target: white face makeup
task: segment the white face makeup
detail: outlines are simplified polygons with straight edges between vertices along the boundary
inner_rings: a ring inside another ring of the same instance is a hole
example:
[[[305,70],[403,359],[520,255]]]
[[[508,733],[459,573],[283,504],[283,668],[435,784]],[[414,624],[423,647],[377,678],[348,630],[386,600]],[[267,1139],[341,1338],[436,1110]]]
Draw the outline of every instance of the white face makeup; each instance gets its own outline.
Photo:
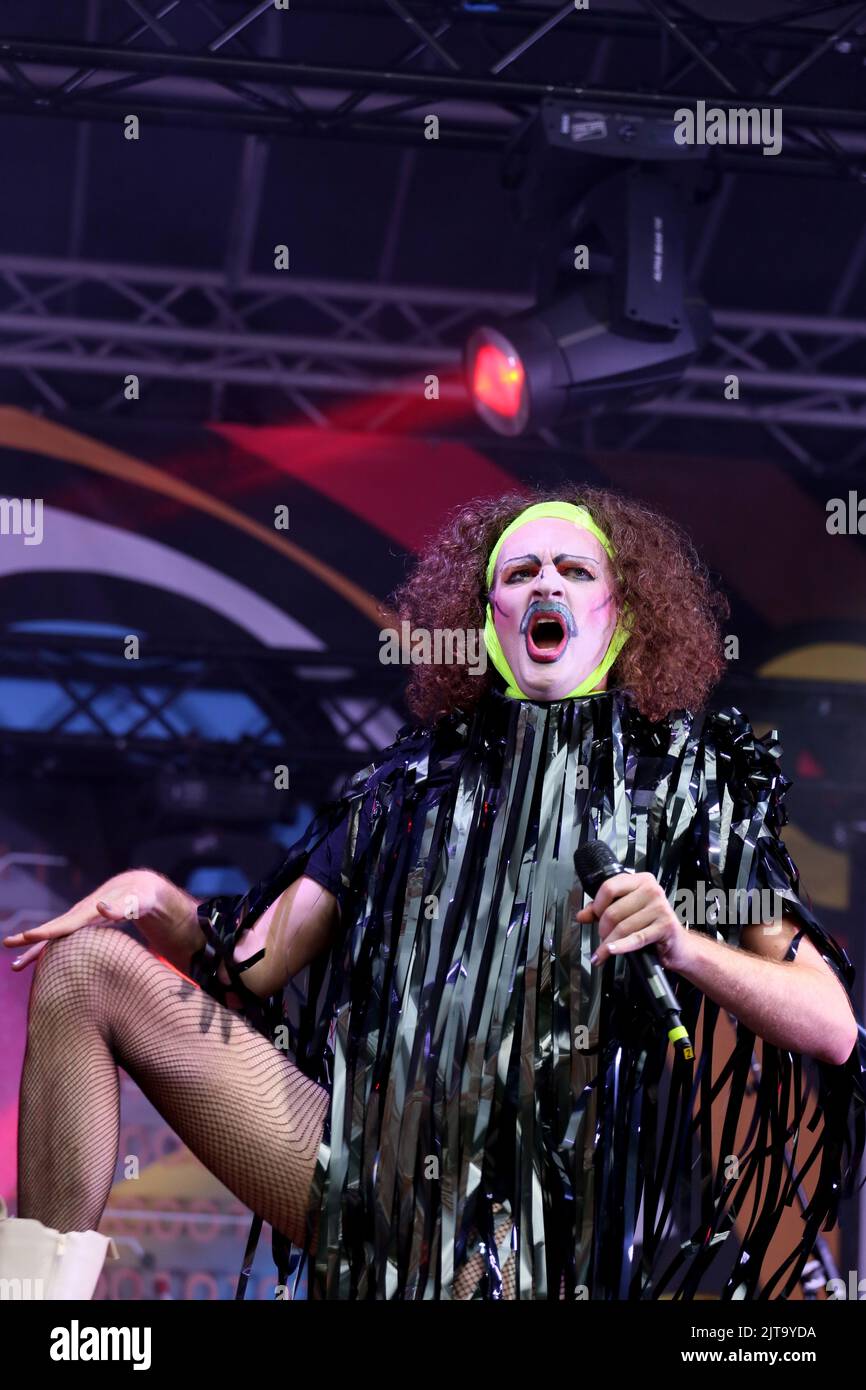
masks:
[[[490,599],[496,631],[506,659],[519,689],[529,698],[545,701],[560,699],[579,686],[603,659],[618,621],[608,558],[602,544],[589,532],[562,518],[543,518],[526,522],[508,537],[499,551]]]

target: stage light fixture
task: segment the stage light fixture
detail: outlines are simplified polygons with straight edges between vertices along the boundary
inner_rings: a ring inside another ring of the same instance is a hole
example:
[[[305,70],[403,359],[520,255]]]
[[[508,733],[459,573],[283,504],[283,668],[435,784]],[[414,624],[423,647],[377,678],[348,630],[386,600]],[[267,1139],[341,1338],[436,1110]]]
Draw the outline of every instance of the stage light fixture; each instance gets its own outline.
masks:
[[[468,389],[478,416],[497,433],[513,436],[654,395],[679,381],[688,364],[700,353],[713,328],[708,308],[700,299],[686,295],[683,261],[683,209],[679,187],[662,173],[635,168],[600,183],[576,210],[575,223],[593,224],[599,233],[590,248],[588,272],[571,272],[581,286],[555,296],[520,315],[480,324],[467,341],[465,356]]]

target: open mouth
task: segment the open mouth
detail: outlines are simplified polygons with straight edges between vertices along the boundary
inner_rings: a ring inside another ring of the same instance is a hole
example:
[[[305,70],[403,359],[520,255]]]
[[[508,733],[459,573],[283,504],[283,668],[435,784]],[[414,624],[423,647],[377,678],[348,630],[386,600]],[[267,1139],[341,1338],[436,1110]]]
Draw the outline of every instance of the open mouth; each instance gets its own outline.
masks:
[[[538,611],[532,617],[526,631],[527,650],[531,659],[540,662],[550,662],[558,660],[564,652],[568,639],[568,632],[564,618],[558,612],[546,611]]]

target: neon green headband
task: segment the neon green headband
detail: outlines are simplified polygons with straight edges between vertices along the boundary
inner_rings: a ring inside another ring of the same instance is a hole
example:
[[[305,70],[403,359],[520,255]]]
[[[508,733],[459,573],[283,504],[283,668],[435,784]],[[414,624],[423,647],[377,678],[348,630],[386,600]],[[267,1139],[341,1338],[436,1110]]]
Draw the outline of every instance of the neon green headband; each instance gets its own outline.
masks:
[[[604,548],[610,559],[614,559],[614,550],[609,540],[597,525],[586,508],[562,501],[531,504],[505,528],[491,551],[486,572],[487,589],[491,588],[498,556],[504,541],[522,525],[531,520],[550,517],[567,520],[594,535]],[[599,684],[616,659],[622,647],[631,634],[632,618],[627,607],[620,617],[602,661],[580,684],[563,698],[569,698],[597,693]],[[484,639],[490,659],[506,683],[505,693],[509,698],[530,699],[520,689],[507,662],[496,632],[491,605],[487,601]]]

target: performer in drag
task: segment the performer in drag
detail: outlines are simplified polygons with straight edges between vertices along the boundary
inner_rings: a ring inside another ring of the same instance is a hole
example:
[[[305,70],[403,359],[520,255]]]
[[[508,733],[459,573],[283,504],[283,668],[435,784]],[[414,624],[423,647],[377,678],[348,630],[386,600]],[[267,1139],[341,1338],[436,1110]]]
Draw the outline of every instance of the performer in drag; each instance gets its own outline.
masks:
[[[54,921],[7,938],[22,970],[36,958],[20,1104],[18,1213],[0,1224],[0,1275],[37,1275],[50,1265],[65,1292],[91,1298],[108,1245],[98,1229],[113,1181],[118,1149],[118,1065],[130,1075],[181,1139],[273,1232],[280,1279],[303,1251],[312,1297],[338,1299],[527,1299],[786,1298],[795,1288],[820,1230],[836,1221],[840,1196],[853,1192],[864,1145],[864,1078],[848,955],[820,926],[781,838],[788,786],[774,734],[761,740],[737,708],[709,713],[705,702],[725,669],[720,624],[729,612],[683,531],[639,502],[602,489],[565,487],[555,495],[510,495],[466,504],[430,544],[397,595],[397,611],[415,630],[483,630],[490,663],[483,675],[461,664],[413,666],[407,699],[416,722],[322,810],[273,875],[243,896],[197,905],[183,890],[144,868],[117,875]],[[652,944],[675,989],[696,1056],[672,1048],[648,1007],[631,953]],[[730,890],[772,890],[781,909],[772,921],[748,921],[745,908],[684,922],[676,903],[703,900],[746,902]],[[597,839],[624,865],[587,901],[574,871],[575,850]],[[783,1212],[798,1214],[796,1243],[767,1255]],[[309,965],[303,1009],[288,1008]],[[147,945],[122,930],[132,915]]]

